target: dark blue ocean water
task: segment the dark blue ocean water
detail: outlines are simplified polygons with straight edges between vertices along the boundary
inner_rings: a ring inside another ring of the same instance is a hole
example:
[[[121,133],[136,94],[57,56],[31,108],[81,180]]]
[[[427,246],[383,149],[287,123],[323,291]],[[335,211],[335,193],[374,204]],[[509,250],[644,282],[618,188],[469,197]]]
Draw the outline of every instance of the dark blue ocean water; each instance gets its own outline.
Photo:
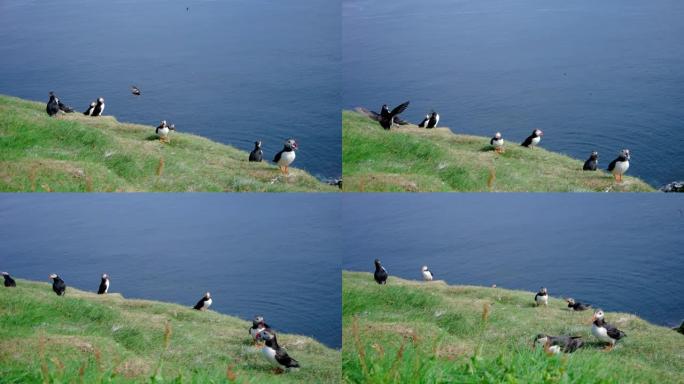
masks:
[[[628,195],[502,194],[423,194],[419,195],[385,194],[381,196],[365,194],[344,194],[342,225],[345,230],[343,244],[345,251],[343,269],[372,272],[374,259],[379,257],[390,274],[409,279],[422,280],[420,268],[426,264],[436,277],[451,284],[468,284],[534,291],[545,285],[553,297],[569,297],[601,307],[606,310],[634,313],[657,324],[672,326],[680,324],[684,318],[684,236],[684,201],[679,196],[632,194]]]
[[[417,123],[432,107],[441,114],[441,123],[456,132],[490,136],[500,130],[509,143],[520,143],[536,127],[544,130],[543,147],[585,160],[593,149],[599,151],[603,169],[623,147],[631,149],[633,156],[629,172],[656,186],[684,177],[684,155],[680,149],[684,135],[684,2],[676,0],[608,0],[604,1],[522,0],[428,0],[419,2],[408,0],[343,0],[343,107],[364,106],[375,109],[385,102],[393,106],[410,99],[411,104],[404,117]]]
[[[106,99],[106,113],[120,120],[157,126],[161,118],[174,122],[180,131],[194,133],[250,151],[256,138],[263,141],[266,156],[270,161],[288,137],[295,137],[300,145],[295,166],[305,169],[319,178],[339,177],[341,173],[340,92],[341,29],[339,0],[239,0],[221,1],[199,0],[177,1],[148,0],[144,1],[122,0],[109,1],[65,0],[54,2],[27,0],[2,0],[0,6],[0,93],[36,100],[47,100],[47,92],[53,90],[67,103],[83,111],[98,95]],[[143,95],[137,98],[131,95],[128,87],[134,84],[142,88]]]
[[[111,275],[110,292],[118,292],[129,298],[140,298],[172,302],[192,307],[207,290],[213,294],[212,310],[250,320],[257,314],[263,314],[269,325],[280,331],[311,336],[331,347],[341,347],[341,311],[339,201],[335,196],[302,194],[263,195],[253,194],[137,194],[123,195],[101,194],[60,194],[56,195],[2,194],[0,202],[0,270],[7,271],[16,277],[47,282],[49,273],[58,273],[68,285],[96,292],[102,272]]]

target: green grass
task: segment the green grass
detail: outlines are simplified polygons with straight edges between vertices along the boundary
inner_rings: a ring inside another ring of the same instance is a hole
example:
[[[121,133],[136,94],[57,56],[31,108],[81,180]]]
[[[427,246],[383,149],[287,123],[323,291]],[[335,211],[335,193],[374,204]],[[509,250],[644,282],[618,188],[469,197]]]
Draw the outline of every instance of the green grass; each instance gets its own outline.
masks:
[[[393,191],[427,192],[432,191],[477,191],[560,192],[601,191],[654,191],[653,187],[635,177],[625,177],[621,184],[614,182],[612,176],[605,171],[589,172],[582,171],[583,161],[539,148],[530,149],[522,147],[508,138],[504,154],[496,154],[490,147],[489,138],[457,134],[453,134],[448,128],[423,129],[413,125],[401,126],[388,131],[383,130],[378,123],[357,112],[343,111],[343,166],[344,190],[366,192]]]
[[[140,382],[207,383],[298,383],[303,382],[340,383],[340,352],[329,348],[308,337],[278,333],[279,341],[303,367],[298,371],[276,374],[258,349],[254,347],[247,330],[252,323],[211,311],[202,312],[178,305],[151,301],[123,299],[119,294],[97,295],[69,287],[65,297],[58,297],[52,292],[50,284],[17,280],[18,288],[0,287],[0,383],[117,383]]]
[[[172,132],[170,145],[158,142],[153,127],[119,122],[112,116],[88,117],[80,113],[64,114],[52,119],[45,112],[45,103],[35,102],[0,95],[0,192],[15,191],[179,191],[336,191],[335,187],[329,186],[302,170],[290,168],[290,177],[282,177],[277,167],[266,162],[249,164],[247,152],[197,136],[180,132]]]
[[[354,383],[679,383],[684,382],[684,336],[668,328],[656,326],[630,314],[607,312],[606,319],[628,334],[612,352],[603,352],[603,347],[591,334],[591,311],[576,313],[568,310],[564,300],[551,298],[548,307],[535,308],[533,301],[534,293],[476,286],[450,286],[441,281],[427,283],[405,280],[391,276],[385,286],[376,285],[370,273],[343,272],[343,382]],[[588,343],[576,353],[559,356],[547,356],[542,349],[532,350],[532,339],[537,333],[582,335]]]

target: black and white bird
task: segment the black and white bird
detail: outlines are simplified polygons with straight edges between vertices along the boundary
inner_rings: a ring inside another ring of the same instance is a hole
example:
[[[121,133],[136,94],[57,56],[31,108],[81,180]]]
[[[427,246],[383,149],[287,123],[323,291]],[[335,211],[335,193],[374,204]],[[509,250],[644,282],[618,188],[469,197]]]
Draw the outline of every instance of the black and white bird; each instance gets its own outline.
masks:
[[[97,103],[95,102],[91,102],[90,105],[87,110],[82,113],[87,116],[92,116],[92,114],[94,110]]]
[[[199,300],[193,308],[196,310],[208,310],[212,303],[211,295],[210,292],[206,292],[204,296]]]
[[[624,173],[626,173],[630,165],[629,161],[631,157],[629,149],[622,149],[618,157],[610,163],[608,167],[608,171],[612,173],[614,177],[617,182],[622,182],[622,177]]]
[[[425,128],[430,119],[430,114],[426,114],[424,119],[418,124],[418,127],[423,128]]]
[[[571,353],[582,347],[585,343],[580,336],[570,336],[564,335],[556,336],[552,336],[544,334],[539,334],[535,337],[534,344],[536,346],[544,346],[545,350],[550,354]]]
[[[583,166],[583,170],[586,171],[596,171],[598,166],[598,162],[599,156],[597,151],[592,151],[589,158],[586,160]]]
[[[4,279],[4,286],[7,287],[16,287],[16,283],[14,279],[12,278],[8,272],[2,272],[2,275]]]
[[[252,337],[254,341],[258,341],[260,332],[266,330],[270,330],[270,328],[265,322],[263,316],[259,315],[256,315],[252,321],[252,325],[249,330],[249,333]]]
[[[539,291],[536,294],[534,299],[537,306],[543,305],[546,306],[548,305],[548,293],[547,288],[543,287],[541,287]]]
[[[96,104],[92,112],[91,116],[96,116],[94,117],[102,116],[105,106],[104,98],[101,97],[97,99]]]
[[[289,173],[289,165],[295,160],[296,156],[295,151],[297,150],[298,146],[297,142],[291,138],[285,141],[283,149],[274,156],[273,162],[277,164],[280,170],[283,174],[288,175]]]
[[[52,274],[48,277],[53,280],[52,288],[55,293],[59,296],[64,296],[65,294],[66,289],[66,285],[64,281],[56,274]]]
[[[440,117],[438,113],[434,111],[432,111],[432,113],[430,115],[428,123],[427,122],[426,128],[434,128],[438,125]]]
[[[528,147],[528,148],[537,146],[541,140],[541,138],[543,135],[543,131],[539,130],[540,129],[535,129],[530,136],[528,136],[525,140],[521,145],[521,146]]]
[[[504,140],[502,137],[502,133],[498,132],[490,139],[490,144],[498,154],[503,152],[504,144]]]
[[[249,159],[250,162],[261,162],[263,158],[262,142],[260,141],[255,141],[254,144],[254,149],[250,152]]]
[[[109,276],[106,273],[102,275],[101,282],[98,289],[98,294],[107,294],[110,284]]]
[[[381,108],[380,113],[372,111],[368,112],[369,117],[379,122],[379,123],[385,130],[389,130],[394,124],[403,125],[409,124],[407,122],[399,118],[399,115],[406,110],[410,102],[407,101],[395,107],[391,112],[385,103]]]
[[[421,270],[423,279],[425,281],[433,281],[434,276],[433,275],[431,271],[429,270],[427,266],[422,266]]]
[[[583,311],[587,310],[591,308],[591,306],[592,305],[579,302],[577,302],[572,298],[566,298],[565,300],[568,304],[567,306],[574,311]]]
[[[263,340],[265,344],[262,350],[263,356],[273,365],[281,369],[288,370],[296,369],[300,367],[298,361],[289,356],[285,349],[284,349],[278,344],[275,332],[268,330],[264,330],[258,333],[258,339]]]
[[[170,131],[175,131],[175,126],[174,124],[168,125],[166,120],[161,120],[160,124],[157,128],[156,126],[155,132],[159,138],[160,143],[161,142],[170,142],[170,140],[169,135]]]
[[[626,336],[626,334],[604,320],[604,313],[601,309],[597,309],[592,317],[592,334],[599,340],[608,344],[606,349],[611,350],[615,346],[616,342]]]
[[[386,284],[387,278],[388,278],[388,274],[386,270],[381,264],[379,259],[375,259],[374,263],[375,265],[374,280],[379,284]]]
[[[131,87],[131,93],[135,96],[139,96],[141,95],[141,91],[137,86],[133,85]]]
[[[60,110],[59,105],[59,101],[57,97],[55,96],[53,92],[49,92],[49,99],[46,106],[46,111],[48,115],[52,117],[59,113]]]

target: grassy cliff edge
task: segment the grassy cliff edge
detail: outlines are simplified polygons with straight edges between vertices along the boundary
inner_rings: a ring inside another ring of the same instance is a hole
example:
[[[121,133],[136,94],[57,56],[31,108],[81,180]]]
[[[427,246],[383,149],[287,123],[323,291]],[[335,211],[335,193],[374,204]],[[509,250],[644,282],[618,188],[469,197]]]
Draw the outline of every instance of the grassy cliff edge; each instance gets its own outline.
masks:
[[[631,314],[608,312],[605,318],[628,334],[611,353],[602,351],[603,346],[591,334],[590,311],[576,313],[568,310],[564,301],[558,298],[550,298],[548,307],[535,307],[533,301],[534,293],[496,288],[448,285],[441,281],[428,282],[412,281],[390,276],[386,286],[376,285],[371,274],[345,271],[343,275],[343,378],[345,382],[364,383],[418,382],[427,383],[684,383],[684,336],[668,328],[654,325]],[[537,333],[581,335],[587,343],[576,353],[557,356],[547,356],[542,349],[531,349],[532,339]]]
[[[335,187],[329,186],[302,170],[291,168],[289,178],[281,176],[276,166],[267,163],[248,163],[248,153],[198,136],[180,132],[172,132],[170,145],[158,142],[153,127],[135,124],[119,123],[113,116],[89,117],[78,112],[51,118],[45,113],[45,103],[31,101],[0,95],[0,192],[17,191],[174,191],[182,192],[201,191],[336,191]]]
[[[275,383],[316,382],[338,383],[340,379],[340,353],[308,337],[278,333],[279,341],[302,366],[301,370],[277,375],[253,345],[247,331],[251,322],[210,311],[200,312],[184,306],[145,300],[124,299],[120,294],[99,295],[69,287],[65,297],[58,297],[52,292],[50,284],[17,279],[17,288],[0,287],[0,383],[82,382],[91,383],[127,382],[222,383]]]
[[[597,191],[616,191],[637,192],[654,191],[653,187],[638,178],[625,176],[623,183],[614,182],[612,176],[605,171],[589,172],[582,171],[583,161],[540,148],[528,149],[506,138],[505,153],[498,156],[489,146],[490,138],[452,133],[448,128],[423,129],[413,125],[399,126],[388,132],[364,115],[357,112],[343,111],[342,119],[343,131],[343,174],[345,191],[401,191],[422,192],[439,191],[566,192]],[[602,167],[606,166],[609,160],[604,157],[601,163]]]

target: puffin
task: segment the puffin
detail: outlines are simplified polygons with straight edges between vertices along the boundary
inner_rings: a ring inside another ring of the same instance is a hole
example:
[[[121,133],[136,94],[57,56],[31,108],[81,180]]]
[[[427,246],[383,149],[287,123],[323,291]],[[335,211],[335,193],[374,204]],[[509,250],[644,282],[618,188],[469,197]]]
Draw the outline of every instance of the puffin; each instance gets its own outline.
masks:
[[[10,274],[6,272],[2,272],[2,276],[4,277],[4,286],[7,287],[16,287],[16,283],[14,279],[10,276]]]
[[[263,157],[263,152],[261,147],[263,142],[259,141],[255,141],[254,144],[254,148],[250,153],[249,158],[249,162],[261,162]]]
[[[538,129],[535,129],[530,136],[528,136],[525,140],[521,145],[521,146],[528,147],[534,147],[538,145],[544,132]]]
[[[97,116],[95,117],[101,116],[105,108],[104,98],[101,97],[97,99],[96,104],[92,112],[91,116]]]
[[[388,278],[388,274],[386,270],[381,264],[379,259],[375,259],[374,263],[375,265],[374,277],[375,281],[379,284],[386,284],[387,278]]]
[[[98,289],[98,294],[107,294],[110,285],[109,276],[105,273],[104,273],[101,278],[101,282]]]
[[[91,102],[90,105],[87,110],[82,113],[87,116],[92,116],[93,111],[97,103],[95,102]]]
[[[599,156],[597,151],[592,151],[589,158],[586,160],[583,166],[583,170],[586,171],[596,171],[598,166],[598,160]]]
[[[585,304],[580,302],[576,302],[573,298],[568,298],[564,300],[568,303],[568,308],[570,308],[574,311],[582,311],[587,310],[591,308],[591,304]]]
[[[59,105],[59,101],[57,97],[55,96],[53,92],[49,92],[49,101],[47,102],[46,109],[47,114],[51,117],[54,116],[59,113],[60,110]]]
[[[604,313],[601,309],[597,309],[592,317],[592,334],[602,342],[608,343],[606,349],[607,351],[611,350],[615,346],[616,342],[626,336],[626,334],[605,321],[604,317]]]
[[[432,111],[428,122],[426,128],[436,128],[440,118],[439,114],[434,111]]]
[[[391,112],[386,104],[382,105],[380,114],[372,111],[370,113],[371,117],[380,123],[380,124],[385,130],[389,130],[395,123],[399,125],[404,125],[408,123],[403,120],[401,120],[398,116],[407,109],[410,102],[407,101],[395,107]]]
[[[258,335],[261,331],[265,330],[269,330],[270,332],[270,328],[265,322],[263,316],[259,315],[256,315],[252,321],[252,325],[249,329],[249,333],[252,337],[255,342],[258,341]]]
[[[288,354],[283,348],[279,346],[275,332],[268,330],[263,330],[258,333],[257,339],[264,340],[265,344],[262,350],[263,356],[272,364],[282,370],[292,370],[300,367],[299,363],[291,357]]]
[[[614,177],[617,182],[622,182],[622,177],[624,173],[626,173],[630,165],[629,161],[631,157],[629,149],[623,149],[620,153],[618,157],[609,164],[607,170],[612,173]]]
[[[65,294],[66,289],[66,285],[64,281],[56,274],[52,274],[48,277],[53,280],[52,288],[55,293],[59,296],[64,296]]]
[[[427,266],[422,266],[421,270],[422,272],[423,280],[426,281],[432,281],[433,279],[433,275],[431,271],[429,271]]]
[[[500,132],[498,132],[490,139],[490,144],[494,149],[497,153],[503,153],[504,140]]]
[[[210,292],[206,292],[204,296],[199,300],[193,308],[193,309],[198,310],[208,310],[212,303]]]
[[[277,164],[283,174],[288,175],[289,173],[289,165],[294,161],[296,156],[295,151],[297,150],[298,146],[297,142],[291,138],[285,141],[283,149],[274,156],[273,162]]]
[[[548,304],[548,293],[547,288],[543,287],[541,287],[539,291],[540,292],[537,292],[534,298],[536,305],[538,306],[542,305],[547,306]]]
[[[168,125],[166,120],[162,120],[159,126],[155,128],[155,132],[158,136],[160,142],[170,142],[168,135],[171,130],[175,131],[175,126],[174,124]]]
[[[140,90],[137,86],[133,85],[131,87],[131,93],[135,96],[139,96],[141,95],[141,91]]]
[[[430,114],[426,114],[424,119],[418,124],[418,127],[423,128],[425,128],[430,119]]]
[[[544,334],[539,334],[535,337],[534,344],[536,346],[543,345],[546,351],[553,354],[560,354],[561,352],[568,353],[572,353],[583,346],[584,342],[580,336],[569,336],[565,335],[557,336],[552,336]]]

